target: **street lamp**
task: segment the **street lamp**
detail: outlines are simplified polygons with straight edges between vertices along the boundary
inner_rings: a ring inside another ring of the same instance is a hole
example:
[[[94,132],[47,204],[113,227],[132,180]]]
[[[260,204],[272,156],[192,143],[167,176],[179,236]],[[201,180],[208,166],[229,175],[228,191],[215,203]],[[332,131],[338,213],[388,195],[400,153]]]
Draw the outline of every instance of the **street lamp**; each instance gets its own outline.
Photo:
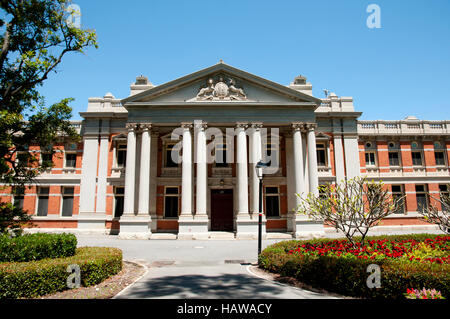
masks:
[[[259,180],[259,209],[258,230],[258,258],[261,253],[262,239],[262,216],[263,208],[262,210],[263,204],[263,169],[268,167],[269,165],[268,164],[261,161],[256,164],[255,168],[257,176]]]

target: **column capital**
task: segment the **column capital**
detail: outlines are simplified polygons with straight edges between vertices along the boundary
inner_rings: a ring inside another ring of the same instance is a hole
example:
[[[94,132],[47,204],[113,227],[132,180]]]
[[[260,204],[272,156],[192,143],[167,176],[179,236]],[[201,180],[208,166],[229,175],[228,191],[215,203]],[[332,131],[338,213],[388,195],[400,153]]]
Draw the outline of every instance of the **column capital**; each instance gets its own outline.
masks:
[[[241,128],[245,129],[248,128],[249,124],[246,122],[237,122],[236,124],[236,128]]]
[[[259,130],[263,127],[263,123],[261,122],[255,122],[250,124],[253,129]]]
[[[205,130],[207,127],[207,123],[203,122],[198,122],[200,123],[194,123],[194,128],[197,130]]]
[[[126,125],[125,126],[128,131],[136,131],[138,127],[138,124],[136,123],[126,123]]]
[[[189,129],[189,130],[193,127],[193,123],[191,122],[182,122],[181,125],[182,128],[185,129]]]
[[[306,123],[305,126],[306,130],[309,131],[314,131],[317,127],[318,126],[317,123]]]
[[[294,132],[297,131],[304,131],[305,129],[305,123],[301,122],[295,122],[293,123],[292,124],[292,129]]]
[[[139,123],[139,128],[143,131],[151,131],[152,127],[152,123],[141,123],[140,125]]]

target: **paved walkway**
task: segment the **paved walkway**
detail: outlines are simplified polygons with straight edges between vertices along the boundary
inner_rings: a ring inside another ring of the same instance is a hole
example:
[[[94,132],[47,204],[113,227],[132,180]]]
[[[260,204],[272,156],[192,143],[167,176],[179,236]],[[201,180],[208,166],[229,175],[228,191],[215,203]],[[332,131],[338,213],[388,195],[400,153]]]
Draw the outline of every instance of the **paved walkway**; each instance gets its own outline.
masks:
[[[273,298],[291,299],[332,298],[325,295],[319,294],[261,278],[249,271],[249,264],[257,262],[257,241],[253,240],[245,241],[184,241],[162,240],[121,240],[114,236],[86,236],[78,235],[79,246],[107,246],[119,248],[123,250],[124,259],[137,261],[149,267],[147,274],[120,294],[117,298],[156,298],[189,299],[193,298],[216,299],[228,298],[239,299],[262,299]],[[280,240],[269,240],[264,242],[264,247]]]
[[[115,236],[93,235],[78,235],[78,246],[103,246],[122,248],[124,260],[137,261],[148,266],[148,272],[134,284],[121,293],[117,298],[171,298],[175,299],[192,298],[211,298],[216,299],[229,298],[238,299],[242,298],[255,299],[259,298],[306,299],[333,298],[333,297],[308,291],[258,277],[249,271],[249,264],[256,263],[257,259],[257,240],[209,240],[205,241],[161,240],[122,240]],[[268,246],[283,239],[263,240],[263,249]],[[330,234],[330,237],[338,237],[338,234]],[[439,233],[437,230],[429,233]]]

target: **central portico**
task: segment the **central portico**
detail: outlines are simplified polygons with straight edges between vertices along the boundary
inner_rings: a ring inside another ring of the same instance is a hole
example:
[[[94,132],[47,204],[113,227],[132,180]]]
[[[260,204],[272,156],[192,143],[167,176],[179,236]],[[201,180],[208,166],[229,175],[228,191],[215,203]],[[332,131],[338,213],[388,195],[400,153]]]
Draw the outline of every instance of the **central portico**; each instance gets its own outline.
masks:
[[[97,174],[96,189],[106,189],[114,194],[112,229],[120,228],[119,235],[125,238],[149,238],[160,232],[175,232],[179,239],[205,239],[218,232],[228,232],[239,238],[257,238],[259,199],[259,180],[254,166],[262,159],[270,165],[264,172],[263,230],[285,232],[297,237],[306,234],[323,234],[323,224],[314,222],[293,212],[301,200],[296,194],[306,195],[311,192],[318,195],[319,174],[317,153],[321,156],[324,151],[316,149],[316,142],[323,140],[326,145],[331,137],[318,131],[317,112],[323,101],[312,96],[311,86],[301,75],[289,86],[284,86],[232,67],[221,62],[213,66],[156,87],[141,75],[131,86],[131,95],[121,101],[108,94],[102,99],[90,99],[88,111],[81,114],[85,119],[84,148],[88,151],[100,134],[98,153],[90,154],[91,160],[98,156],[98,166],[107,166],[109,171]],[[87,202],[81,202],[79,227],[90,227],[103,218],[98,210],[100,200],[92,189],[92,162],[86,158],[83,163],[83,176],[80,190]],[[322,182],[334,181],[322,174]],[[94,205],[89,205],[91,196]]]

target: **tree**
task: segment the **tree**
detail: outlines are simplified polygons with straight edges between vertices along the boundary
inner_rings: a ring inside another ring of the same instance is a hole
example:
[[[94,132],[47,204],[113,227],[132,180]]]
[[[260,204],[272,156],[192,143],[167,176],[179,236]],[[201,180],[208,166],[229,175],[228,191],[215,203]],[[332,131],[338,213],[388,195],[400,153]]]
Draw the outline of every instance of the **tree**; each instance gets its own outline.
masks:
[[[450,233],[450,192],[441,192],[439,198],[435,198],[435,197],[429,194],[429,195],[436,203],[440,203],[441,209],[440,211],[436,205],[431,205],[419,211],[421,215],[423,220],[429,223],[438,225],[441,230],[445,233]],[[450,184],[446,186],[449,191],[450,189]]]
[[[376,182],[372,181],[368,182],[366,178],[357,177],[336,185],[328,184],[320,186],[319,191],[320,195],[316,197],[311,192],[305,199],[298,195],[303,200],[297,209],[298,213],[303,214],[314,220],[322,221],[331,225],[337,230],[342,231],[353,246],[357,249],[356,236],[361,236],[359,243],[363,246],[365,242],[365,238],[370,228],[379,224],[381,220],[395,212],[403,203],[403,197],[393,198],[382,182]]]
[[[0,178],[0,185],[22,186],[33,181],[35,177],[52,164],[45,162],[40,162],[37,154],[29,149],[30,144],[52,152],[52,144],[59,135],[75,141],[80,138],[70,123],[72,108],[68,105],[73,99],[67,98],[46,108],[44,97],[40,95],[38,90],[51,73],[56,71],[64,56],[72,52],[82,52],[89,47],[97,47],[96,34],[91,30],[84,30],[68,22],[70,0],[0,0],[1,15],[0,22]],[[6,210],[0,208],[0,214]]]

